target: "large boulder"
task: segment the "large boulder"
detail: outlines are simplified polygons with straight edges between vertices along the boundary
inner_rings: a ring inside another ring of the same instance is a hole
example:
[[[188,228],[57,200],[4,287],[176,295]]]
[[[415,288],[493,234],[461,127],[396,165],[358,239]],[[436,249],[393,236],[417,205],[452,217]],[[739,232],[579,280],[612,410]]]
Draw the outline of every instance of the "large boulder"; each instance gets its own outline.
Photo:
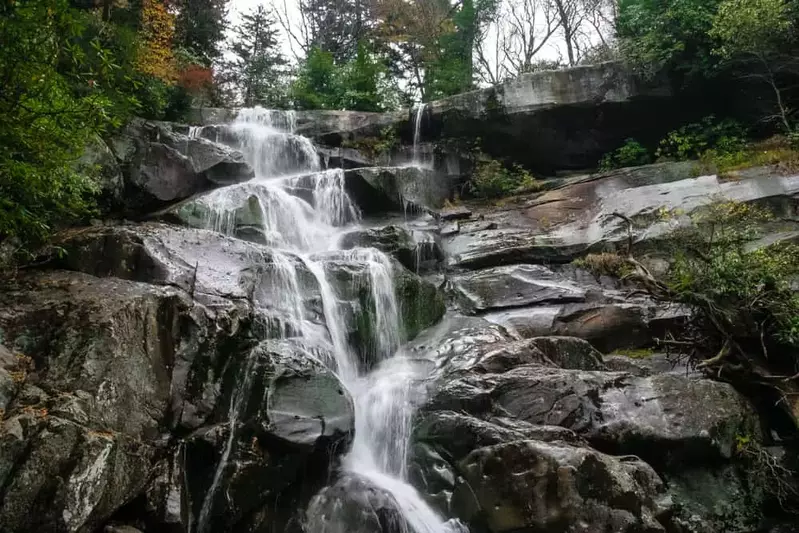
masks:
[[[275,321],[284,322],[292,318],[285,314],[293,309],[290,301],[281,307],[277,293],[293,272],[286,272],[286,260],[292,267],[308,319],[316,319],[320,297],[317,280],[300,259],[292,256],[276,257],[276,252],[264,246],[225,236],[213,231],[178,227],[159,223],[144,223],[125,226],[105,226],[68,230],[56,236],[55,241],[64,252],[53,257],[53,265],[102,277],[112,276],[118,278],[176,287],[200,299],[222,298],[229,302],[252,302],[258,304],[258,313]],[[289,328],[298,326],[289,324]]]
[[[430,502],[442,511],[467,521],[474,529],[495,532],[512,531],[535,532],[552,531],[591,531],[600,526],[611,531],[665,531],[657,521],[671,506],[660,477],[647,465],[634,457],[616,458],[589,449],[574,432],[561,427],[534,425],[513,418],[491,417],[483,420],[460,413],[440,411],[425,414],[415,429],[415,441],[411,461],[411,475]]]
[[[572,282],[557,275],[548,268],[538,265],[510,265],[454,276],[450,279],[455,297],[461,308],[468,312],[482,312],[500,309],[516,308],[549,303],[561,303],[582,302],[586,300],[586,290]]]
[[[436,323],[444,315],[445,307],[443,296],[434,285],[408,270],[398,262],[375,249],[368,248],[315,254],[314,258],[324,269],[326,278],[333,288],[340,307],[344,310],[343,320],[347,328],[350,344],[358,354],[364,369],[371,368],[376,361],[388,353],[378,354],[379,349],[395,351],[401,343],[415,338],[421,331]],[[400,329],[397,337],[393,330],[397,325]]]
[[[343,249],[350,249],[358,247],[371,247],[376,248],[392,256],[408,269],[415,272],[419,271],[426,265],[435,264],[442,259],[442,253],[438,241],[432,232],[421,230],[416,230],[398,225],[388,225],[383,227],[355,229],[347,232],[340,238],[338,246]]]
[[[366,215],[390,212],[405,213],[409,211],[424,212],[440,208],[450,196],[451,188],[448,178],[440,175],[432,170],[410,166],[405,167],[378,167],[350,169],[345,171],[345,188],[354,202]]]
[[[319,533],[403,533],[409,530],[409,526],[395,498],[387,491],[377,486],[368,479],[352,473],[343,474],[334,484],[327,487],[314,497],[308,509],[306,522],[307,530]]]
[[[522,163],[536,171],[547,172],[567,168],[586,168],[595,164],[604,154],[618,148],[628,137],[655,142],[679,123],[684,114],[678,103],[670,98],[668,86],[661,80],[646,84],[619,62],[609,62],[565,69],[524,74],[502,84],[450,97],[430,103],[425,111],[427,136],[480,138],[483,150],[498,158],[506,157]]]
[[[0,295],[0,332],[7,348],[0,351],[0,396],[6,416],[0,446],[4,530],[13,533],[28,531],[90,533],[115,517],[136,517],[143,530],[184,531],[201,520],[209,527],[255,532],[280,528],[292,517],[270,512],[277,501],[295,501],[300,508],[326,483],[327,464],[345,450],[353,429],[353,405],[348,393],[335,375],[318,361],[335,359],[320,346],[271,339],[257,345],[255,339],[284,338],[305,326],[324,330],[324,324],[314,324],[319,297],[317,280],[297,262],[297,277],[308,281],[305,319],[282,315],[276,298],[281,272],[266,248],[205,231],[180,229],[156,223],[121,227],[102,227],[64,233],[59,241],[67,252],[52,264],[80,271],[34,271],[5,282]]]
[[[110,139],[109,144],[123,172],[124,185],[120,208],[127,215],[141,215],[152,212],[201,192],[223,185],[244,181],[252,178],[254,174],[241,153],[228,147],[200,137],[194,137],[178,132],[168,123],[153,122],[137,119],[132,121],[122,130]]]
[[[663,374],[647,377],[635,377],[625,373],[554,368],[537,364],[525,364],[500,373],[486,375],[479,368],[457,379],[450,379],[442,384],[430,402],[430,409],[461,410],[478,414],[503,413],[533,424],[557,425],[571,429],[603,451],[622,454],[635,454],[656,465],[729,459],[735,453],[738,435],[758,435],[757,417],[751,405],[728,384],[671,374]]]
[[[463,477],[455,498],[466,501],[455,505],[461,517],[472,522],[484,523],[491,533],[516,532],[535,533],[549,531],[580,532],[607,531],[652,533],[666,531],[657,518],[669,511],[670,503],[661,480],[648,464],[635,458],[617,459],[586,448],[557,443],[522,440],[477,449],[458,462],[458,468]]]
[[[325,479],[325,466],[334,450],[344,451],[354,428],[354,407],[349,394],[335,375],[306,352],[301,343],[289,341],[268,341],[255,347],[247,356],[233,380],[238,385],[230,391],[227,411],[218,421],[220,425],[197,432],[186,441],[184,472],[189,500],[193,502],[199,530],[214,531],[239,524],[244,532],[291,520],[291,513],[280,513],[278,519],[271,515],[266,523],[252,523],[254,513],[269,509],[276,502],[298,500],[319,487],[319,482]]]
[[[6,531],[91,532],[142,491],[153,468],[155,456],[164,445],[162,431],[179,423],[182,410],[192,402],[184,376],[200,361],[212,368],[222,346],[232,350],[239,325],[231,315],[228,330],[212,325],[210,310],[200,310],[179,290],[114,279],[98,279],[83,274],[57,272],[28,275],[6,283],[1,295],[0,330],[18,360],[9,367],[18,389],[6,409],[3,435],[0,441],[0,470],[3,474],[1,521]]]

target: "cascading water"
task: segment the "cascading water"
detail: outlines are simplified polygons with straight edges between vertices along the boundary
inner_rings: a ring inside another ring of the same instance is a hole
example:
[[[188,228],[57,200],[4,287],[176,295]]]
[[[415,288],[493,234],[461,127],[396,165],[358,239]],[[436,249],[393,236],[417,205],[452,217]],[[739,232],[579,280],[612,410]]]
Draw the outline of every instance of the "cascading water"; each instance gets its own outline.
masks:
[[[348,388],[355,403],[355,436],[351,449],[342,462],[342,470],[389,494],[409,533],[438,533],[466,531],[458,522],[444,522],[426,503],[405,478],[414,402],[423,395],[418,384],[424,375],[419,365],[400,350],[402,323],[393,283],[394,264],[387,255],[373,248],[335,249],[345,226],[358,224],[361,216],[344,189],[344,176],[342,170],[320,170],[319,156],[310,140],[293,133],[295,122],[293,113],[256,109],[242,110],[229,130],[257,175],[249,182],[219,189],[197,201],[203,205],[207,228],[234,235],[242,223],[258,226],[262,240],[272,248],[270,269],[253,297],[253,303],[279,324],[283,336],[295,338],[312,353],[332,353],[326,362]],[[348,337],[346,320],[330,270],[337,264],[346,264],[364,279],[370,290],[373,368],[365,374]],[[246,394],[247,376],[242,376],[229,407],[230,436],[197,522],[196,533],[208,533],[210,508],[229,454],[242,397]],[[354,533],[345,513],[324,514],[321,494],[312,501],[307,513],[307,533]],[[313,275],[321,296],[325,327],[319,324],[305,308],[300,269]],[[419,119],[413,145],[418,141]]]

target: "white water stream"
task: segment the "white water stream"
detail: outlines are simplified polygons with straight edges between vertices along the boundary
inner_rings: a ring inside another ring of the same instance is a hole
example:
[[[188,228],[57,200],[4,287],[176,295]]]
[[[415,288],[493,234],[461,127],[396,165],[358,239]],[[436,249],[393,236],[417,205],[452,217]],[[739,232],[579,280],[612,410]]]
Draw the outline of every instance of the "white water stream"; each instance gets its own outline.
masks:
[[[253,301],[278,318],[285,336],[296,339],[312,353],[333,353],[325,362],[334,370],[353,396],[355,407],[355,438],[340,467],[350,475],[358,476],[391,496],[410,533],[438,533],[466,531],[460,523],[446,522],[436,514],[407,481],[406,470],[414,404],[420,393],[414,385],[423,376],[419,367],[401,351],[401,316],[394,289],[393,262],[384,253],[370,247],[344,251],[336,250],[340,234],[358,224],[361,216],[345,191],[342,170],[320,170],[319,156],[310,140],[294,133],[294,113],[245,108],[228,128],[255,171],[255,178],[248,182],[219,189],[199,200],[206,208],[208,228],[234,235],[243,205],[273,251],[271,269]],[[364,274],[371,289],[374,362],[369,372],[364,374],[354,349],[349,344],[345,316],[329,267],[341,263]],[[196,533],[215,533],[208,527],[212,506],[233,442],[228,440],[197,522]],[[339,516],[322,516],[310,506],[305,527],[308,533],[345,532],[356,531]],[[306,310],[300,271],[309,272],[315,278],[322,301],[324,326]],[[229,407],[229,421],[232,428],[236,425],[241,398],[247,394],[248,378],[243,375]],[[418,141],[420,117],[418,113],[414,142]]]

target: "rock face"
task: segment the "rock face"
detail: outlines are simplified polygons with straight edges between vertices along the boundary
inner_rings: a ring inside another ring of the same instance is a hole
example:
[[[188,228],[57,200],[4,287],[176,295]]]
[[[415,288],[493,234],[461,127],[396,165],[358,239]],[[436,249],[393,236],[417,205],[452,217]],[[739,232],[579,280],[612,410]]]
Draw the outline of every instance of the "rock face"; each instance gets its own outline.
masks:
[[[445,241],[451,266],[472,269],[511,263],[567,263],[588,253],[626,249],[628,238],[626,222],[612,213],[618,213],[632,220],[633,244],[642,251],[657,251],[676,229],[687,226],[691,213],[720,200],[769,205],[789,219],[796,210],[796,198],[799,193],[799,176],[783,176],[772,173],[746,173],[736,180],[725,180],[715,176],[690,177],[691,163],[667,163],[576,179],[557,189],[537,195],[522,198],[502,209],[478,210],[472,216],[484,218],[483,223],[468,225],[461,223],[459,231]],[[797,229],[790,221],[775,230],[784,234]]]
[[[450,194],[451,186],[447,179],[430,170],[416,167],[376,167],[346,170],[345,175],[345,187],[355,203],[368,215],[393,211],[398,212],[434,210],[441,207]]]
[[[122,191],[114,191],[114,197],[122,201],[120,206],[126,214],[139,214],[151,212],[204,191],[223,185],[244,181],[253,177],[253,171],[245,161],[241,153],[225,146],[200,137],[192,137],[174,130],[170,124],[144,121],[136,119],[110,140],[109,144],[123,172]]]
[[[536,171],[547,173],[558,169],[591,167],[606,153],[616,149],[628,138],[657,142],[665,133],[681,124],[685,108],[672,98],[667,83],[660,81],[648,84],[636,79],[621,63],[610,62],[559,70],[524,74],[515,79],[496,86],[428,103],[422,115],[422,141],[480,138],[484,150],[498,158],[508,156]],[[294,131],[336,148],[346,141],[381,137],[383,130],[391,127],[409,145],[415,134],[416,109],[389,113],[369,113],[346,111],[298,111],[293,114]],[[230,121],[236,114],[236,110],[206,108],[194,110],[189,122],[204,125]],[[449,175],[460,172],[450,164],[435,163],[438,170],[450,167]],[[397,154],[399,160],[411,161],[400,149]]]
[[[210,527],[237,527],[244,531],[258,531],[260,516],[277,501],[307,498],[324,484],[328,462],[345,448],[353,430],[353,405],[346,390],[329,370],[305,356],[301,347],[285,341],[263,341],[263,316],[249,300],[260,291],[256,269],[269,268],[269,254],[262,247],[196,230],[180,230],[158,224],[123,228],[101,228],[64,235],[61,241],[69,252],[57,266],[72,269],[29,274],[4,283],[0,329],[4,343],[0,388],[4,411],[0,456],[2,482],[0,519],[4,531],[95,531],[125,506],[143,527],[182,531],[205,515]],[[290,520],[290,513],[275,517],[269,511],[269,525]],[[232,505],[223,494],[235,494]]]
[[[677,104],[671,98],[665,84],[647,85],[636,79],[621,64],[611,62],[567,69],[526,74],[497,86],[455,96],[430,103],[427,112],[433,137],[437,132],[444,137],[480,137],[485,151],[498,157],[508,156],[536,171],[547,172],[557,169],[591,167],[604,154],[621,146],[626,138],[655,141],[679,123],[682,114]]]
[[[656,341],[683,326],[691,311],[643,297],[625,278],[592,272],[577,260],[589,252],[626,252],[629,234],[636,254],[668,263],[663,246],[692,214],[720,197],[771,206],[783,216],[758,245],[796,240],[797,177],[745,172],[735,180],[696,176],[691,164],[666,164],[563,179],[544,192],[521,196],[500,205],[451,205],[459,175],[417,166],[376,166],[343,142],[378,134],[389,125],[408,138],[408,115],[325,112],[276,113],[290,126],[274,159],[282,190],[254,179],[241,153],[208,139],[233,135],[227,126],[206,127],[201,137],[186,126],[136,121],[107,144],[94,144],[80,164],[105,166],[104,195],[124,214],[157,216],[162,221],[64,230],[36,262],[0,283],[0,531],[11,533],[169,532],[408,533],[414,526],[401,509],[408,503],[368,472],[342,472],[338,466],[356,431],[354,399],[337,376],[378,368],[394,351],[425,371],[411,378],[406,404],[418,407],[408,443],[406,478],[446,521],[443,531],[483,533],[611,532],[642,533],[739,533],[769,530],[784,521],[762,465],[790,465],[770,420],[736,389],[677,360]],[[521,154],[542,167],[580,165],[670,111],[666,92],[641,85],[613,64],[526,75],[503,86],[432,103],[423,112],[426,140],[479,127],[489,152]],[[336,202],[325,246],[286,248],[276,231],[300,241],[316,219],[296,217],[287,229],[269,193],[299,213]],[[201,112],[203,124],[228,121],[236,112],[207,109]],[[347,168],[297,175],[287,170],[316,166],[317,159]],[[298,132],[333,146],[320,151]],[[388,334],[389,320],[405,328]],[[353,355],[343,368],[340,352]],[[413,157],[431,152],[416,146]]]

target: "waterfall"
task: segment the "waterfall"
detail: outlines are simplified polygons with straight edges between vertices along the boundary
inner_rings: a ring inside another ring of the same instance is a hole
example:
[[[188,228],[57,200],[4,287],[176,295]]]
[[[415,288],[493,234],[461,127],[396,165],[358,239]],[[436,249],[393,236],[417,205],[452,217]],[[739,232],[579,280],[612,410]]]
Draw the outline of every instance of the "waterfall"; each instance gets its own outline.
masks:
[[[253,304],[280,326],[269,329],[299,340],[309,352],[333,354],[324,362],[336,373],[352,395],[355,406],[355,436],[351,449],[342,460],[342,472],[364,479],[390,496],[410,533],[442,533],[466,530],[457,523],[443,521],[407,481],[406,470],[414,405],[423,395],[424,368],[402,352],[402,324],[394,284],[394,262],[384,253],[373,248],[337,249],[338,237],[360,223],[360,213],[347,194],[342,170],[321,170],[320,159],[310,139],[295,134],[296,116],[291,112],[279,112],[259,108],[241,110],[228,132],[256,172],[251,181],[221,188],[199,199],[207,228],[233,235],[241,225],[256,227],[271,251],[269,266],[253,295]],[[347,317],[340,300],[340,282],[334,272],[343,264],[368,288],[374,360],[365,372],[348,340]],[[231,432],[197,522],[196,533],[207,533],[213,503],[230,455],[242,403],[249,387],[248,375],[239,377],[238,389],[232,397],[228,415]],[[345,515],[327,516],[316,512],[313,502],[307,513],[307,532],[354,532]],[[320,325],[306,308],[303,275],[312,276],[320,293],[325,326]],[[422,111],[420,107],[415,127],[414,150],[416,154]]]
[[[426,107],[426,104],[419,104],[415,109],[413,122],[414,132],[413,138],[412,159],[411,165],[419,167],[427,167],[430,163],[422,160],[420,150],[421,127]]]

